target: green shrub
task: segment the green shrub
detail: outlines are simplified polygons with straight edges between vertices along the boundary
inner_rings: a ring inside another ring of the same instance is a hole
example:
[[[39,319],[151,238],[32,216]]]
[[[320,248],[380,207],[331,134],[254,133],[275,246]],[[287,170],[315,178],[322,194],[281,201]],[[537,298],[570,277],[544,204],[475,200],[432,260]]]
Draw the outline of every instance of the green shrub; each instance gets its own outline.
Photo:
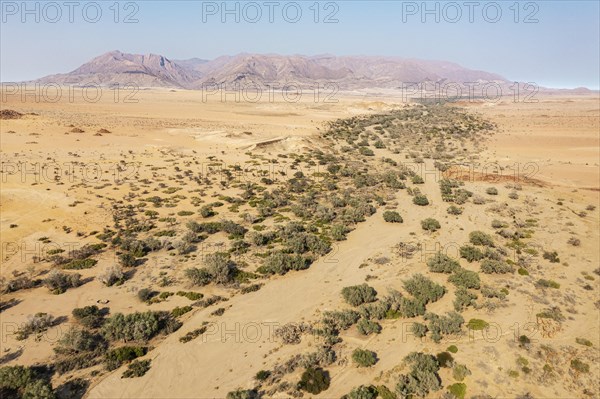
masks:
[[[34,378],[34,372],[30,368],[22,366],[7,366],[0,368],[0,389],[20,390],[24,389]]]
[[[297,271],[307,269],[310,265],[310,259],[298,254],[289,254],[281,252],[274,252],[266,258],[263,264],[256,271],[262,274],[276,274],[283,275],[292,270]]]
[[[391,223],[402,223],[403,221],[402,217],[401,216],[398,212],[394,211],[385,211],[383,214],[384,221]]]
[[[353,325],[360,319],[360,315],[357,311],[353,310],[344,310],[340,311],[328,311],[324,312],[323,319],[323,323],[332,327],[337,330],[345,330],[349,328]]]
[[[72,314],[75,319],[81,324],[86,327],[91,328],[97,328],[101,326],[104,320],[104,313],[95,305],[90,306],[86,306],[82,308],[77,308],[73,309]]]
[[[583,338],[576,338],[576,343],[586,346],[591,347],[593,346],[593,344],[590,340]]]
[[[462,381],[468,376],[472,374],[470,370],[468,369],[466,365],[459,364],[455,364],[452,370],[453,376],[454,379],[458,381]]]
[[[446,291],[444,287],[434,282],[428,278],[420,274],[417,274],[409,279],[404,281],[403,284],[406,291],[419,301],[425,304],[439,300],[444,295]]]
[[[184,314],[192,310],[193,308],[190,306],[185,306],[181,307],[177,307],[172,310],[171,313],[173,317],[179,317]]]
[[[143,376],[150,368],[151,360],[135,360],[129,364],[127,370],[123,373],[122,378],[134,378]]]
[[[255,379],[259,381],[264,381],[271,376],[271,372],[267,370],[261,370],[255,375]]]
[[[184,336],[180,337],[179,341],[183,343],[186,343],[192,340],[205,333],[207,329],[205,325],[203,327],[196,329],[185,334]]]
[[[160,316],[158,312],[153,312],[149,311],[144,313],[136,312],[131,314],[125,315],[121,313],[117,313],[107,319],[102,328],[102,332],[107,339],[111,341],[121,340],[125,342],[130,341],[147,341],[159,332],[160,328]]]
[[[138,291],[137,296],[139,300],[143,302],[147,302],[157,294],[157,292],[152,290],[152,289],[147,288],[143,288]]]
[[[195,301],[202,299],[204,295],[201,293],[189,291],[190,292],[183,291],[179,291],[175,294],[179,296],[185,297],[190,300]]]
[[[479,246],[486,246],[490,247],[494,245],[493,240],[491,236],[483,232],[479,231],[474,231],[469,234],[469,239],[471,243],[471,244]]]
[[[448,281],[454,284],[458,287],[462,287],[470,289],[480,289],[480,280],[479,275],[475,272],[460,268],[455,271],[453,275],[448,278]]]
[[[54,317],[46,313],[39,312],[32,316],[30,315],[25,323],[22,324],[16,333],[16,340],[22,340],[26,339],[32,334],[39,334],[45,331],[54,324],[55,320]]]
[[[256,390],[237,389],[237,390],[227,393],[226,398],[227,399],[259,399],[259,396]]]
[[[477,295],[468,291],[465,287],[458,287],[455,294],[455,299],[453,303],[455,311],[460,312],[470,306],[476,306]]]
[[[421,221],[422,230],[423,229],[424,230],[433,232],[439,230],[441,227],[440,222],[433,218],[427,218]]]
[[[50,384],[45,377],[34,368],[26,367],[25,366],[5,366],[0,368],[0,394],[2,398],[44,399],[55,399],[55,395]]]
[[[131,253],[127,252],[119,255],[119,260],[120,264],[124,267],[133,267],[137,265],[137,258]]]
[[[70,270],[78,270],[91,268],[97,264],[97,260],[89,258],[85,258],[87,259],[75,259],[62,266],[63,269]]]
[[[521,335],[518,340],[520,345],[521,346],[525,346],[530,344],[531,342],[530,338],[525,335]]]
[[[378,387],[377,385],[377,392],[379,396],[379,399],[397,399],[397,398],[396,394],[391,391],[390,390],[390,389],[383,385],[379,385]]]
[[[478,261],[484,258],[484,253],[479,249],[473,246],[469,245],[464,245],[459,250],[461,258],[465,259],[469,262]]]
[[[447,213],[453,215],[458,215],[462,214],[463,211],[462,208],[458,207],[454,205],[452,205],[448,208],[447,209]]]
[[[543,257],[544,259],[548,260],[552,263],[559,263],[560,261],[560,260],[556,251],[551,252],[545,251],[544,250]]]
[[[200,215],[204,218],[206,218],[214,216],[216,214],[214,211],[212,206],[210,205],[205,205],[201,207],[199,211]]]
[[[424,180],[421,176],[417,175],[414,175],[411,180],[412,180],[413,184],[424,184]]]
[[[440,252],[439,252],[427,261],[427,264],[430,270],[431,271],[437,273],[445,273],[449,274],[457,270],[460,266],[458,262],[450,257]]]
[[[440,367],[444,367],[447,368],[452,367],[454,363],[454,359],[452,355],[448,352],[441,352],[436,355],[436,358]]]
[[[257,291],[262,287],[262,284],[252,284],[241,288],[240,292],[243,294],[245,294]]]
[[[335,224],[331,226],[331,228],[330,233],[333,240],[338,241],[342,241],[346,239],[346,235],[351,231],[351,229],[343,224]],[[400,222],[402,222],[402,218],[400,216]],[[385,219],[385,212],[384,214],[384,221]]]
[[[245,234],[248,231],[244,227],[232,221],[226,220],[220,222],[220,224],[221,230],[225,232],[234,238],[243,238]]]
[[[188,221],[185,226],[191,231],[195,233],[200,233],[215,234],[221,230],[221,224],[217,222],[212,222],[200,223],[200,224],[194,221]]]
[[[73,274],[67,274],[56,270],[52,270],[49,275],[44,281],[44,285],[54,294],[61,294],[65,292],[68,288],[73,288],[78,287],[81,283],[81,275],[77,273]]]
[[[399,376],[399,381],[396,387],[396,391],[402,398],[413,397],[425,397],[432,391],[438,391],[441,387],[441,380],[438,373],[440,367],[435,357],[424,353],[413,352],[404,358],[404,362],[411,367],[410,373]]]
[[[190,281],[194,285],[199,286],[203,286],[209,284],[212,280],[212,275],[204,268],[190,268],[185,270],[185,275]]]
[[[520,267],[518,270],[518,273],[519,275],[528,276],[529,274],[528,270],[524,268]]]
[[[397,309],[390,309],[387,314],[385,318],[393,318],[402,317],[409,318],[419,316],[425,314],[425,303],[418,299],[410,299],[403,297],[398,300]]]
[[[317,394],[328,389],[330,384],[330,377],[328,372],[320,368],[307,368],[303,373],[300,381],[298,385],[300,389],[313,394]]]
[[[122,284],[125,280],[125,276],[121,268],[115,265],[113,265],[105,270],[105,272],[99,275],[98,278],[101,282],[107,286],[118,285]]]
[[[541,318],[548,318],[554,320],[558,322],[561,322],[565,320],[565,318],[560,309],[561,308],[555,307],[551,307],[553,308],[548,308],[541,312],[536,314],[536,317]]]
[[[420,206],[425,206],[429,204],[428,198],[424,195],[418,194],[413,197],[413,203]]]
[[[54,364],[56,371],[60,374],[73,370],[87,368],[95,365],[100,361],[96,358],[105,351],[108,346],[108,344],[100,334],[92,333],[85,329],[71,328],[60,339],[53,349],[57,355],[57,359]]]
[[[358,349],[358,348],[353,351],[352,356],[353,361],[360,367],[369,367],[373,365],[377,362],[377,358],[376,353],[368,350]]]
[[[125,346],[110,350],[105,356],[105,364],[106,368],[110,371],[114,370],[118,368],[123,364],[131,361],[146,354],[148,349],[146,347],[132,346]]]
[[[357,329],[361,334],[365,335],[369,335],[372,333],[378,333],[381,331],[381,327],[378,323],[365,318],[361,318],[358,322],[357,325]]]
[[[360,148],[359,146],[359,152],[361,155],[368,156],[374,156],[374,152],[370,149],[366,147],[361,146]]]
[[[468,323],[467,324],[467,328],[473,330],[482,330],[486,329],[489,325],[490,324],[481,319],[470,319]]]
[[[374,302],[377,298],[377,293],[374,288],[371,287],[365,283],[361,284],[362,285],[351,286],[343,288],[341,292],[344,299],[347,303],[353,306],[358,306],[362,304],[367,303]]]
[[[570,367],[574,370],[579,373],[589,373],[590,368],[588,364],[578,359],[572,359],[570,363]]]
[[[424,317],[427,322],[428,320],[428,329],[432,332],[431,336],[434,342],[439,342],[444,335],[460,334],[462,325],[464,321],[463,317],[459,314],[455,312],[450,312],[445,315],[447,316],[442,316],[432,313],[426,313]]]
[[[491,259],[486,259],[481,262],[481,272],[488,274],[500,274],[513,273],[515,268],[511,265],[503,261]]]
[[[560,288],[560,284],[552,280],[543,279],[539,279],[536,284],[541,287],[548,288],[558,289]]]
[[[454,354],[458,352],[458,349],[456,345],[450,345],[447,349],[448,352],[453,353],[454,353]]]
[[[235,271],[235,265],[230,259],[230,254],[222,252],[218,252],[214,253],[211,253],[204,256],[204,262],[206,266],[206,270],[211,276],[211,281],[212,281],[218,284],[225,284],[229,283],[233,280]]]
[[[42,379],[39,379],[32,382],[25,387],[22,394],[22,399],[50,399],[56,397],[54,393],[50,384]]]
[[[366,386],[362,385],[355,388],[348,394],[343,396],[341,399],[376,399],[378,395],[377,387],[371,386]]]
[[[498,190],[494,187],[490,187],[486,189],[486,193],[489,195],[498,195]]]
[[[411,327],[411,331],[416,337],[420,338],[424,337],[427,333],[428,329],[426,325],[421,323],[413,323]]]
[[[462,383],[454,383],[448,387],[448,391],[455,397],[459,399],[464,399],[466,394],[467,387],[466,384]]]

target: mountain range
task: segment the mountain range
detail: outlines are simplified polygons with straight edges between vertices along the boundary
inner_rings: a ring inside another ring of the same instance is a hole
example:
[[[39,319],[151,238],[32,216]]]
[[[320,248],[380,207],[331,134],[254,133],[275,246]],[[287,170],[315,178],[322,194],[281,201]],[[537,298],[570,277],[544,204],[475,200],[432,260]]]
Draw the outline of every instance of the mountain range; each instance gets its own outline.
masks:
[[[454,63],[442,61],[431,61],[378,56],[344,56],[322,55],[314,56],[263,54],[241,54],[233,56],[222,56],[210,61],[197,58],[183,60],[171,60],[164,56],[152,54],[144,55],[123,53],[119,51],[111,51],[95,58],[68,73],[52,75],[33,81],[37,83],[52,83],[74,85],[94,84],[103,86],[132,84],[142,87],[158,87],[188,89],[200,89],[208,85],[221,84],[228,89],[234,89],[236,84],[245,85],[283,85],[292,83],[302,86],[313,86],[317,84],[335,83],[340,90],[348,90],[370,88],[398,88],[404,83],[415,82],[471,82],[492,81],[504,84],[509,83],[506,79],[497,74],[469,69]]]

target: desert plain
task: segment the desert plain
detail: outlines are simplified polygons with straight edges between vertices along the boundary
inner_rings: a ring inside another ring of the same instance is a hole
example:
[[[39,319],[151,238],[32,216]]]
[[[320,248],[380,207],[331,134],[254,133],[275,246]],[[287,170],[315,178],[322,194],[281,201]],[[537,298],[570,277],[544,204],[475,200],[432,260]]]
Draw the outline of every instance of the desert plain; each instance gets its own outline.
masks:
[[[600,386],[600,299],[598,295],[600,272],[600,111],[598,94],[545,93],[529,104],[504,98],[495,103],[477,100],[437,105],[401,102],[394,94],[340,93],[329,103],[308,96],[295,103],[279,98],[254,102],[204,97],[198,90],[140,89],[133,102],[115,101],[109,93],[93,104],[78,95],[53,102],[3,95],[1,108],[19,113],[0,120],[2,283],[2,366],[44,366],[58,397],[115,398],[208,398],[295,397],[338,398],[362,388],[387,399],[400,394],[399,381],[414,373],[405,359],[412,351],[437,357],[439,386],[426,397],[470,397],[598,398]],[[115,315],[150,311],[160,315],[149,333],[129,336],[105,325]],[[307,369],[328,372],[327,390],[312,394],[298,383]],[[143,348],[143,355],[107,366],[108,352],[124,346]],[[342,290],[367,283],[378,294],[353,305]],[[421,273],[429,287],[444,286],[437,298],[410,289],[406,281]],[[71,312],[92,305],[103,311],[96,322],[87,324]],[[463,321],[436,332],[436,317],[455,311]],[[353,355],[357,348],[375,353],[376,362],[361,367]],[[74,333],[85,329],[95,343],[87,349],[75,346]],[[52,284],[59,274],[80,274],[76,284]],[[427,306],[412,315],[400,298]],[[144,371],[133,378],[122,377],[135,361]],[[467,270],[476,284],[452,278]],[[47,323],[31,323],[42,312]],[[414,324],[426,326],[420,338]]]

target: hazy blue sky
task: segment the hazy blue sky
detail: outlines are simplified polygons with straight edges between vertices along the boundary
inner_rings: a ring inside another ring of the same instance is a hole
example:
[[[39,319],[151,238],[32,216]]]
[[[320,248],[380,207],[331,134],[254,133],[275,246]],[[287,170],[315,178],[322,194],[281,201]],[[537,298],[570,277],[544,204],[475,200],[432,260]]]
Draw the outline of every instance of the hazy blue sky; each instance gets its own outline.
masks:
[[[476,1],[472,9],[463,2],[427,2],[426,7],[433,10],[438,7],[439,22],[435,21],[436,13],[423,15],[423,2],[389,1],[296,1],[273,1],[271,6],[262,1],[237,3],[239,23],[235,14],[222,15],[222,2],[184,1],[152,1],[118,2],[120,11],[115,22],[114,1],[80,2],[73,10],[73,22],[69,21],[69,8],[60,0],[50,5],[46,2],[28,2],[27,7],[33,13],[25,14],[21,1],[0,0],[2,13],[0,37],[0,80],[5,82],[37,78],[45,75],[71,71],[94,56],[116,49],[124,52],[161,54],[173,59],[197,57],[206,59],[246,52],[291,54],[382,55],[453,61],[470,68],[496,72],[514,81],[531,81],[543,86],[558,87],[585,86],[598,89],[600,64],[599,1]],[[124,23],[125,16],[133,12],[137,23]],[[325,17],[333,13],[338,22],[324,23]],[[255,23],[257,4],[263,15]],[[233,10],[237,2],[228,2],[227,7]],[[296,19],[296,4],[303,14]],[[96,4],[103,14],[96,18]],[[496,16],[496,5],[503,14]],[[271,23],[269,10],[274,10]],[[58,17],[56,4],[62,13]],[[317,7],[320,12],[314,21]]]

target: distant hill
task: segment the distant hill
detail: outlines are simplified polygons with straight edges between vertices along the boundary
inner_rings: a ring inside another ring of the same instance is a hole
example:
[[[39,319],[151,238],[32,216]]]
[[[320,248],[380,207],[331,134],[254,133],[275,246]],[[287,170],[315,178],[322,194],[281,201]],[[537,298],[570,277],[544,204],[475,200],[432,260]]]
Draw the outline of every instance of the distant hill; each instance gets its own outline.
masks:
[[[312,86],[318,83],[336,83],[340,89],[345,90],[368,88],[395,88],[410,82],[459,82],[496,81],[504,84],[508,81],[501,76],[490,72],[472,70],[453,63],[441,61],[430,61],[392,57],[364,56],[344,56],[320,55],[320,56],[244,54],[220,57],[210,61],[196,58],[185,60],[171,60],[164,56],[152,54],[146,55],[129,54],[118,51],[112,51],[95,58],[69,73],[47,76],[36,81],[40,83],[52,82],[61,84],[82,85],[93,83],[106,86],[132,83],[142,87],[167,87],[197,89],[208,84],[224,84],[226,88],[233,89],[236,84],[252,84],[262,85],[273,84],[281,86],[291,82],[303,86]]]
[[[174,62],[163,56],[154,54],[144,55],[129,54],[118,51],[113,51],[97,57],[79,67],[72,72],[47,76],[36,81],[40,83],[51,83],[83,85],[92,83],[107,86],[118,84],[124,85],[133,83],[141,87],[175,87],[184,88],[189,87],[201,76],[191,68]]]

